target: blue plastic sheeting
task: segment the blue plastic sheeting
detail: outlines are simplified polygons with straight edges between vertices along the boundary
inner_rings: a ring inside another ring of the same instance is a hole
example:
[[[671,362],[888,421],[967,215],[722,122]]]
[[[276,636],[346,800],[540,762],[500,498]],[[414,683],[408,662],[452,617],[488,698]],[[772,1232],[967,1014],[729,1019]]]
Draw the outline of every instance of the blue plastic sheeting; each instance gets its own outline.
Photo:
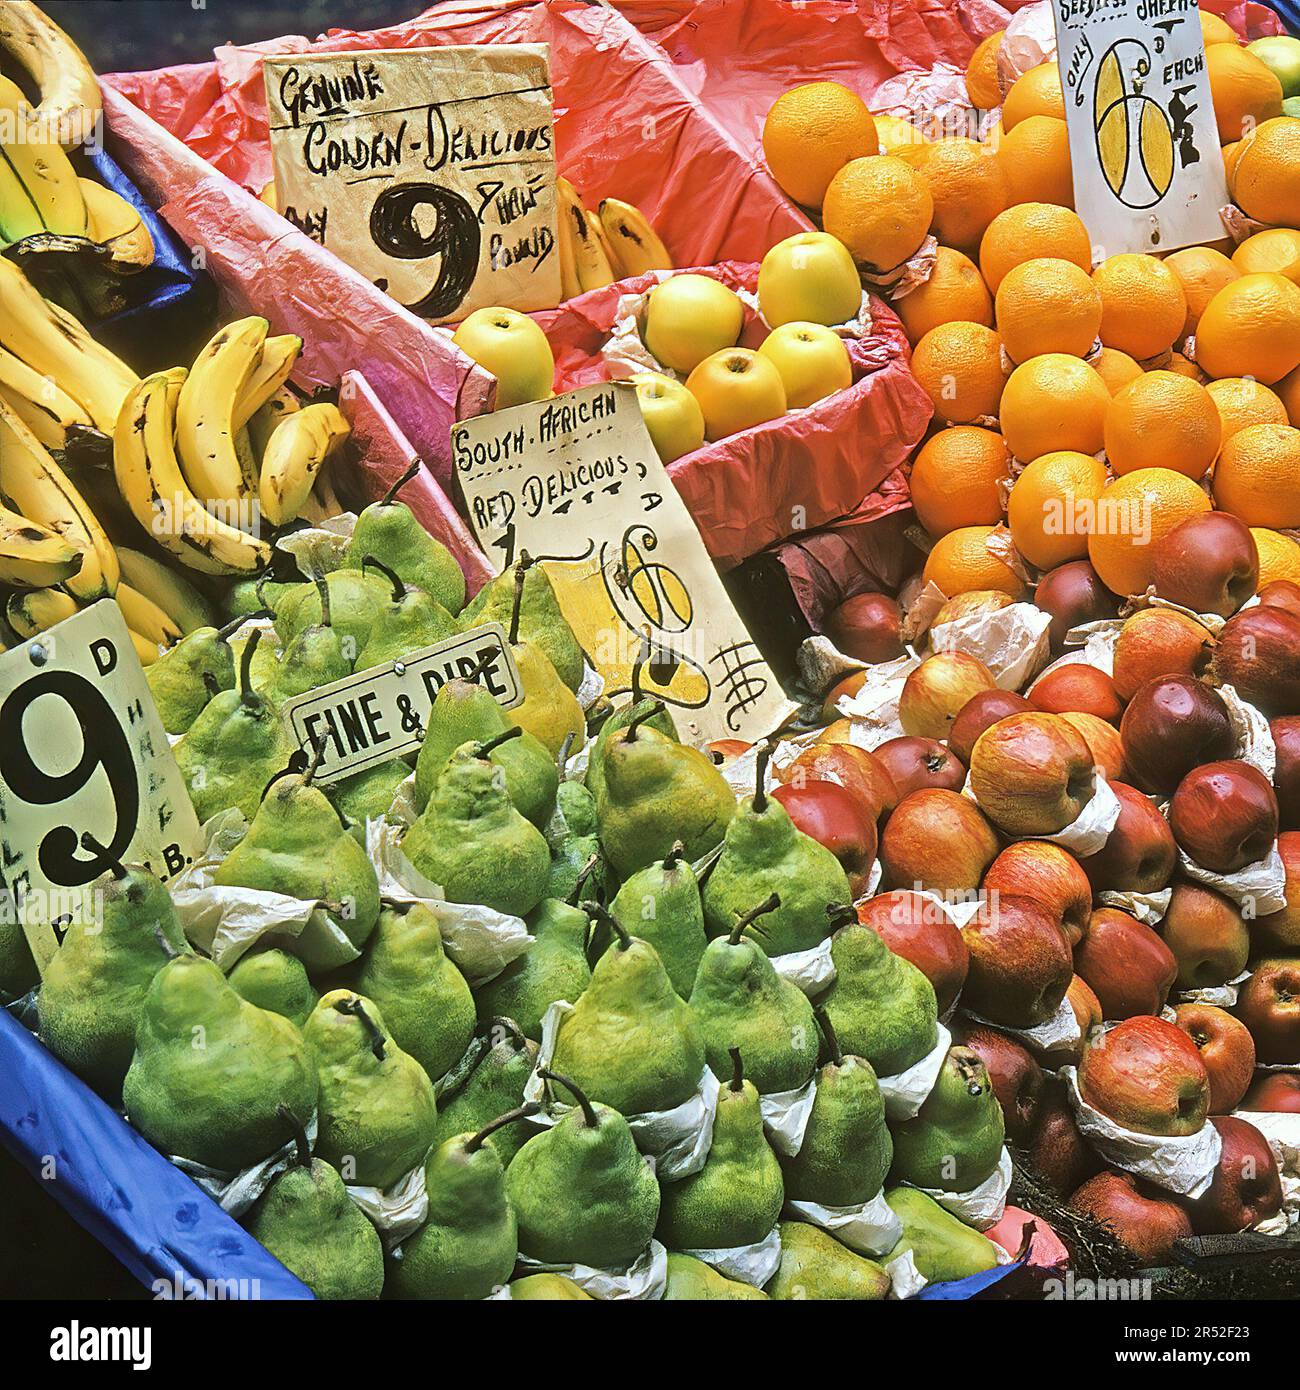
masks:
[[[11,1014],[0,1008],[0,1141],[63,1207],[146,1286],[169,1298],[311,1299],[313,1295],[184,1174],[150,1146],[93,1091],[63,1067]]]
[[[931,1284],[922,1289],[914,1298],[918,1301],[959,1301],[971,1299],[977,1294],[998,1283],[1023,1266],[1025,1260],[1020,1260],[979,1273],[960,1280]]]
[[[1300,3],[1296,0],[1267,0],[1268,5],[1278,16],[1289,31],[1293,34],[1300,32]]]

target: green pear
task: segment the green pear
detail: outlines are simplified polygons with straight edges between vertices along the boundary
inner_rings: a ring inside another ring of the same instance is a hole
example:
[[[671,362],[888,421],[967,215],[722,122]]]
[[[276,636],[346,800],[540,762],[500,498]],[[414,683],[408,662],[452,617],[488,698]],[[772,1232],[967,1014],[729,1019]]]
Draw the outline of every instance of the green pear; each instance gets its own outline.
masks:
[[[843,1047],[853,1055],[867,1059],[879,1076],[893,1076],[906,1070],[934,1050],[938,1036],[936,996],[931,982],[915,965],[890,951],[876,931],[859,923],[852,908],[837,908],[831,917],[832,925],[840,924],[832,937],[831,954],[837,978],[823,1004]]]
[[[274,614],[278,606],[292,594],[297,595],[305,592],[306,586],[300,581],[283,581],[271,579],[267,573],[257,577],[236,581],[226,592],[220,606],[223,615],[227,620],[246,619],[267,608]]]
[[[252,687],[250,671],[262,634],[256,630],[242,649],[238,690],[223,691],[211,699],[173,750],[200,823],[228,809],[237,807],[250,822],[255,817],[266,783],[287,764],[297,749],[274,706]]]
[[[73,921],[45,974],[39,997],[40,1036],[49,1050],[85,1081],[108,1096],[117,1097],[134,1054],[137,1023],[153,978],[172,956],[189,950],[166,887],[144,867],[116,865],[92,886],[96,909],[89,919]]]
[[[228,638],[249,619],[241,616],[223,628],[202,626],[185,635],[145,670],[146,679],[166,732],[174,736],[185,734],[210,701],[221,692],[233,690],[236,684],[235,659]]]
[[[528,1276],[512,1281],[509,1286],[511,1300],[516,1301],[595,1301],[577,1284],[563,1275],[543,1273]]]
[[[367,949],[351,975],[356,991],[374,1002],[383,1012],[397,1044],[418,1061],[432,1080],[440,1079],[464,1056],[475,1027],[475,1000],[463,976],[445,952],[437,918],[425,905],[384,905]]]
[[[894,1126],[894,1160],[891,1176],[895,1182],[933,1190],[967,1193],[992,1175],[1000,1161],[1004,1140],[1004,1119],[984,1062],[971,1048],[955,1046],[949,1050],[934,1086],[916,1116]]]
[[[283,950],[272,948],[252,951],[239,959],[228,976],[232,988],[249,1003],[287,1018],[301,1028],[317,1003],[319,995],[310,982],[303,961]]]
[[[601,724],[589,754],[585,782],[593,797],[598,796],[604,775],[604,756],[609,737],[625,727],[639,715],[646,715],[646,725],[667,737],[677,741],[679,737],[671,712],[662,703],[643,696],[641,688],[642,671],[651,654],[647,642],[633,666],[631,681],[631,700],[615,708]]]
[[[322,1300],[378,1300],[384,1287],[384,1256],[379,1234],[364,1213],[353,1203],[337,1170],[320,1158],[312,1158],[306,1136],[299,1125],[296,1162],[274,1179],[260,1200],[248,1224],[249,1233]]]
[[[790,1221],[780,1223],[781,1261],[776,1273],[764,1288],[770,1298],[785,1301],[803,1300],[814,1301],[879,1301],[886,1297],[891,1287],[890,1276],[876,1263],[860,1256],[822,1230],[806,1223]]]
[[[442,888],[449,901],[483,905],[501,912],[525,917],[541,901],[549,874],[550,854],[541,832],[518,812],[509,798],[504,771],[487,759],[493,749],[517,735],[513,729],[486,743],[462,745],[448,762],[424,811],[402,838],[402,850],[418,871]]]
[[[586,895],[604,902],[610,887],[607,869],[599,841],[595,801],[582,783],[575,781],[563,781],[559,784],[555,813],[544,831],[552,855],[546,897],[571,900],[580,881],[592,884]]]
[[[590,982],[591,972],[585,951],[590,919],[584,910],[565,902],[545,898],[526,920],[533,942],[526,954],[509,963],[502,972],[477,990],[477,1003],[480,1017],[502,1016],[512,1018],[528,1038],[540,1041],[542,1019],[553,1001],[577,1001]]]
[[[424,528],[407,505],[396,499],[397,493],[416,476],[421,466],[418,458],[379,500],[370,504],[359,514],[344,560],[345,566],[359,570],[366,555],[375,557],[401,576],[403,580],[424,590],[452,615],[458,614],[465,605],[466,583],[461,567],[449,549]]]
[[[757,1090],[744,1076],[740,1049],[730,1049],[734,1074],[719,1094],[710,1149],[703,1169],[680,1180],[662,1183],[657,1236],[666,1246],[680,1250],[714,1250],[757,1244],[769,1236],[780,1215],[784,1199],[781,1167],[766,1138]]]
[[[497,1019],[487,1022],[483,1036],[452,1075],[440,1080],[439,1111],[434,1139],[438,1145],[460,1133],[475,1132],[487,1125],[494,1116],[522,1105],[525,1086],[533,1070],[538,1045],[525,1037],[511,1019]],[[488,1142],[497,1152],[506,1167],[527,1137],[523,1126],[510,1126],[492,1133]]]
[[[320,1074],[318,1153],[339,1170],[349,1184],[387,1189],[425,1160],[433,1142],[437,1112],[433,1087],[425,1071],[389,1037],[383,1018],[372,1002],[348,990],[334,990],[322,997],[305,1025],[303,1035],[317,1057]]]
[[[363,671],[374,667],[404,660],[415,652],[457,635],[459,630],[454,619],[433,597],[421,589],[407,585],[400,576],[373,556],[367,555],[362,562],[364,569],[377,568],[388,578],[392,586],[388,599],[373,617],[366,638],[356,654],[354,670]]]
[[[632,936],[593,902],[582,904],[590,915],[602,917],[614,932],[616,940],[594,966],[588,987],[558,1025],[552,1063],[592,1097],[628,1116],[671,1109],[689,1099],[697,1089],[705,1064],[705,1050],[700,1028],[689,1006],[676,994],[654,947]]]
[[[348,644],[344,651],[360,654],[377,618],[390,602],[391,586],[377,575],[355,569],[339,569],[328,574],[325,580],[330,592],[331,626]],[[271,596],[265,601],[275,612],[275,625],[282,642],[287,644],[307,627],[321,624],[323,617],[320,596],[314,584],[304,583],[293,587],[289,592]]]
[[[697,861],[720,843],[735,812],[735,796],[710,759],[699,750],[683,745],[647,726],[650,715],[637,716],[610,737],[605,748],[603,781],[597,801],[601,840],[610,863],[621,880],[667,856],[676,841],[683,843],[686,859]]]
[[[129,1121],[157,1150],[223,1171],[239,1171],[272,1155],[294,1136],[284,1112],[304,1121],[318,1104],[318,1077],[315,1059],[296,1026],[287,1019],[243,1001],[213,962],[190,953],[172,958],[152,979],[138,1023],[135,1052],[123,1085],[123,1100]]]
[[[667,1256],[668,1273],[664,1301],[768,1301],[768,1295],[761,1290],[741,1281],[730,1279],[696,1258],[679,1253],[669,1252]]]
[[[781,803],[765,794],[766,766],[773,750],[769,743],[758,750],[755,794],[742,800],[726,831],[723,851],[702,892],[706,922],[711,936],[729,932],[736,915],[746,910],[761,895],[778,892],[781,906],[764,921],[763,945],[771,956],[814,949],[828,934],[826,910],[829,904],[850,901],[852,894],[845,872],[832,852],[796,828]]]
[[[315,580],[321,608],[321,619],[303,628],[288,642],[263,691],[277,706],[319,687],[329,685],[349,675],[353,669],[346,640],[331,624],[331,591],[324,578],[318,575]]]
[[[538,1106],[530,1104],[503,1114],[476,1133],[459,1135],[447,1140],[431,1153],[424,1167],[429,1206],[427,1220],[414,1235],[404,1242],[400,1259],[393,1264],[389,1292],[395,1297],[424,1300],[481,1300],[506,1283],[514,1269],[518,1252],[516,1220],[506,1193],[505,1170],[496,1150],[485,1142],[491,1134],[537,1112]]]
[[[12,900],[6,897],[0,915],[0,1003],[21,998],[37,985],[40,977],[22,926],[14,909]]]
[[[682,998],[689,998],[707,942],[700,892],[692,866],[684,859],[685,847],[678,839],[663,860],[636,872],[625,881],[611,904],[610,912],[627,930],[652,944],[659,954],[675,990]]]
[[[583,1265],[601,1269],[627,1269],[645,1249],[654,1234],[660,1203],[659,1184],[637,1148],[627,1121],[615,1110],[592,1102],[578,1086],[557,1073],[542,1070],[538,1075],[569,1090],[577,1105],[554,1125],[524,1142],[506,1170],[506,1190],[518,1220],[519,1253],[538,1262],[560,1266]]]
[[[339,812],[352,824],[354,836],[364,845],[365,841],[365,826],[368,820],[381,820],[390,811],[399,786],[407,779],[410,770],[401,758],[375,765],[331,784],[332,797]]]
[[[917,1270],[930,1282],[949,1282],[992,1269],[998,1264],[997,1247],[983,1235],[965,1224],[924,1193],[914,1187],[900,1186],[885,1191],[885,1200],[902,1223],[903,1233],[894,1249],[884,1258],[887,1264],[910,1250]]]
[[[466,630],[486,622],[496,621],[510,630],[514,613],[518,610],[517,636],[530,645],[539,648],[565,686],[575,694],[582,682],[585,664],[582,651],[572,630],[561,611],[550,580],[543,567],[521,555],[525,567],[522,594],[517,597],[518,566],[504,572],[484,586],[461,614],[461,627]]]
[[[877,1077],[869,1062],[860,1057],[843,1055],[831,1022],[823,1009],[816,1014],[825,1037],[830,1059],[818,1072],[814,1102],[798,1155],[782,1159],[787,1198],[832,1207],[857,1207],[877,1197],[891,1166],[893,1148]]]
[[[729,1074],[729,1048],[739,1046],[744,1056],[750,1079],[761,1094],[789,1092],[809,1084],[816,1068],[819,1040],[812,1007],[802,990],[777,973],[764,949],[745,934],[751,928],[758,933],[757,919],[779,907],[779,897],[775,894],[736,920],[729,934],[710,941],[702,957],[689,1002],[703,1034],[710,1067],[721,1080]]]

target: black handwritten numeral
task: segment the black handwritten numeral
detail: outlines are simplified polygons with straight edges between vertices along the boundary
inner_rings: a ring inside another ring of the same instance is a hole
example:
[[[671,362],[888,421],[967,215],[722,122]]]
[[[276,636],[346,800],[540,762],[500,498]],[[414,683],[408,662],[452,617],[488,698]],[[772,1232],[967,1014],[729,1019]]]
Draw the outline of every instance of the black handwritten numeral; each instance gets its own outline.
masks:
[[[441,261],[437,277],[429,291],[419,300],[405,307],[426,318],[445,318],[455,311],[466,295],[477,274],[481,242],[480,226],[470,203],[454,191],[431,184],[397,184],[382,192],[373,205],[370,221],[371,237],[379,249],[395,259],[414,260],[440,256]],[[419,207],[431,207],[436,213],[435,226],[427,233],[420,231],[414,216]]]
[[[0,745],[0,777],[16,797],[30,805],[49,806],[65,802],[86,786],[97,769],[104,769],[115,803],[116,822],[111,839],[106,839],[100,826],[86,827],[106,846],[107,856],[77,857],[81,834],[70,826],[58,825],[48,831],[39,845],[38,862],[47,880],[62,887],[78,887],[94,880],[124,853],[135,833],[139,811],[138,778],[129,743],[108,701],[87,679],[72,672],[49,671],[33,677],[14,690],[0,707],[0,727],[7,733]],[[63,700],[73,712],[81,729],[83,748],[78,764],[66,773],[53,776],[37,766],[21,735],[22,719],[33,702],[47,694]]]

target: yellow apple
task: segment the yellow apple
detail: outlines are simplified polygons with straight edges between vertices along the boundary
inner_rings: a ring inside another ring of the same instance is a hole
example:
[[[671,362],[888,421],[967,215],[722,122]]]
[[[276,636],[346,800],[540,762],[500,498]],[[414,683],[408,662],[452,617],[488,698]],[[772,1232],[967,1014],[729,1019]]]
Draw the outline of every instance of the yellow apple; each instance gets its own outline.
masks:
[[[738,342],[744,323],[744,306],[734,292],[710,277],[694,274],[680,274],[663,281],[649,296],[643,336],[646,346],[659,363],[680,372],[689,373],[710,354],[733,346]]]
[[[496,409],[501,409],[527,402],[547,399],[553,394],[554,360],[550,344],[539,326],[529,317],[517,311],[502,307],[484,307],[472,313],[456,328],[452,342],[497,379]]]
[[[843,340],[829,327],[813,322],[791,322],[774,329],[757,351],[775,366],[781,377],[789,409],[804,408],[852,383],[851,363]]]
[[[642,415],[661,461],[665,464],[700,447],[704,443],[705,431],[704,419],[699,403],[683,384],[657,373],[645,372],[632,377]]]
[[[698,401],[704,417],[706,439],[713,441],[783,415],[786,410],[785,393],[780,374],[770,360],[749,349],[732,348],[711,354],[691,372],[685,387]]]
[[[804,232],[787,238],[768,250],[759,268],[758,291],[760,311],[772,329],[793,321],[812,322],[827,325],[843,323],[855,317],[861,305],[862,287],[858,271],[849,250],[836,238],[824,232]]]

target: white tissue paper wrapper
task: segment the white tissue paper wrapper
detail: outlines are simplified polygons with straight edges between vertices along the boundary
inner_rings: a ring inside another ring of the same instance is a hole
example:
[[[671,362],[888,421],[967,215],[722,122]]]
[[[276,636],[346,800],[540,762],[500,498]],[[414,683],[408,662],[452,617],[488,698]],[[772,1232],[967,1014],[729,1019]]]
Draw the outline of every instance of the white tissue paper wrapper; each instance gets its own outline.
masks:
[[[1102,1157],[1115,1166],[1177,1194],[1196,1199],[1208,1189],[1221,1155],[1221,1138],[1212,1124],[1205,1123],[1197,1133],[1187,1136],[1166,1137],[1143,1134],[1123,1127],[1088,1104],[1080,1094],[1076,1070],[1072,1065],[1060,1069],[1067,1081],[1070,1099],[1080,1130]]]
[[[347,1185],[348,1195],[378,1229],[386,1246],[391,1249],[416,1232],[428,1216],[428,1198],[425,1183],[425,1170],[422,1162],[385,1191],[371,1186]]]
[[[1046,662],[1049,650],[1048,635],[1051,619],[1049,614],[1031,603],[1014,603],[997,611],[970,615],[930,628],[929,638],[933,651],[959,651],[978,658],[988,667],[1000,688],[1018,692],[1030,677]]]
[[[1040,677],[1071,659],[1084,661],[1109,675],[1113,675],[1114,651],[1123,623],[1122,619],[1105,619],[1090,623],[1082,624],[1068,630],[1065,639],[1067,651],[1042,673]]]
[[[907,676],[920,665],[920,659],[912,655],[905,656],[868,668],[865,682],[855,695],[840,697],[837,705],[838,713],[852,722],[851,742],[871,751],[887,741],[903,734],[898,712],[898,703]]]
[[[1282,909],[1287,905],[1285,896],[1286,874],[1284,865],[1276,841],[1267,857],[1232,874],[1220,875],[1194,862],[1180,847],[1178,851],[1179,862],[1185,875],[1198,882],[1217,889],[1255,917],[1261,917]]]
[[[575,697],[584,712],[589,711],[604,693],[606,686],[604,677],[584,659],[584,669],[580,685]]]
[[[1233,979],[1219,986],[1210,986],[1179,992],[1175,996],[1176,1003],[1200,1003],[1227,1009],[1233,1008],[1236,1004],[1239,992],[1239,986],[1249,979],[1253,971],[1245,970]]]
[[[866,1202],[853,1207],[833,1207],[807,1201],[786,1200],[785,1211],[796,1219],[808,1222],[828,1232],[841,1242],[860,1254],[873,1258],[892,1250],[902,1235],[902,1222],[887,1204],[881,1192]]]
[[[1251,1124],[1262,1133],[1269,1144],[1278,1166],[1283,1194],[1283,1205],[1280,1211],[1254,1228],[1263,1234],[1283,1235],[1300,1221],[1300,1113],[1236,1110],[1234,1116]]]
[[[1074,822],[1055,833],[1034,837],[1058,844],[1072,852],[1077,857],[1085,857],[1100,851],[1117,823],[1121,809],[1119,801],[1100,767],[1093,767],[1094,794]]]
[[[890,1297],[902,1301],[919,1293],[929,1282],[916,1267],[912,1250],[906,1250],[902,1255],[886,1264],[884,1268],[891,1280],[891,1290]]]
[[[593,1298],[604,1301],[619,1300],[655,1301],[663,1299],[667,1284],[667,1251],[661,1243],[653,1239],[643,1253],[625,1270],[602,1270],[583,1265],[559,1266],[537,1262],[520,1253],[518,1263],[524,1274],[552,1272],[569,1278]]]
[[[933,1088],[952,1043],[951,1033],[940,1022],[937,1026],[937,1040],[931,1051],[903,1072],[878,1078],[880,1091],[885,1104],[887,1118],[895,1123],[914,1117]]]
[[[1218,686],[1218,692],[1227,705],[1230,722],[1237,741],[1237,758],[1257,768],[1271,783],[1274,779],[1276,764],[1276,749],[1267,717],[1258,708],[1245,702],[1231,685]]]
[[[815,947],[799,952],[793,952],[770,958],[775,972],[797,986],[811,998],[816,998],[835,982],[836,972],[831,955],[831,937],[827,938]]]
[[[752,797],[756,788],[757,757],[761,745],[755,744],[718,770],[737,797]],[[764,790],[769,791],[778,784],[772,770],[774,766],[780,766],[792,761],[809,744],[782,739],[777,742],[765,771]]]
[[[357,521],[356,513],[347,512],[321,521],[317,526],[305,527],[276,539],[274,548],[293,557],[303,575],[308,576],[317,571],[325,575],[343,567],[344,558]]]
[[[276,1177],[298,1161],[296,1141],[291,1141],[261,1162],[237,1173],[223,1172],[177,1156],[169,1156],[169,1161],[183,1171],[230,1215],[237,1220],[250,1210]],[[310,1148],[315,1146],[318,1126],[318,1115],[314,1110],[304,1127]]]
[[[1039,0],[1018,10],[1011,18],[1006,28],[1003,41],[998,50],[998,67],[1000,84],[1005,92],[1016,79],[1029,69],[1055,59],[1057,51],[1056,37],[1051,8],[1046,0]]]
[[[1097,897],[1102,906],[1112,907],[1127,912],[1148,926],[1153,926],[1163,918],[1167,911],[1173,888],[1165,888],[1151,893],[1104,890]]]
[[[1076,1016],[1068,998],[1064,998],[1052,1018],[1028,1028],[1018,1028],[986,1019],[969,1009],[962,1011],[975,1022],[989,1026],[1025,1043],[1031,1050],[1040,1055],[1075,1043],[1081,1038],[1081,1030]]]
[[[801,1148],[816,1094],[815,1078],[804,1086],[790,1091],[760,1095],[760,1106],[766,1137],[773,1148],[780,1156],[795,1157]]]
[[[715,1249],[689,1249],[679,1252],[708,1264],[724,1276],[761,1289],[775,1274],[780,1263],[781,1247],[779,1228],[775,1226],[762,1241],[746,1246]]]
[[[1004,1145],[997,1166],[991,1175],[976,1187],[966,1192],[950,1192],[938,1189],[917,1188],[973,1229],[984,1231],[997,1224],[1004,1212],[1013,1169],[1010,1153]]]

